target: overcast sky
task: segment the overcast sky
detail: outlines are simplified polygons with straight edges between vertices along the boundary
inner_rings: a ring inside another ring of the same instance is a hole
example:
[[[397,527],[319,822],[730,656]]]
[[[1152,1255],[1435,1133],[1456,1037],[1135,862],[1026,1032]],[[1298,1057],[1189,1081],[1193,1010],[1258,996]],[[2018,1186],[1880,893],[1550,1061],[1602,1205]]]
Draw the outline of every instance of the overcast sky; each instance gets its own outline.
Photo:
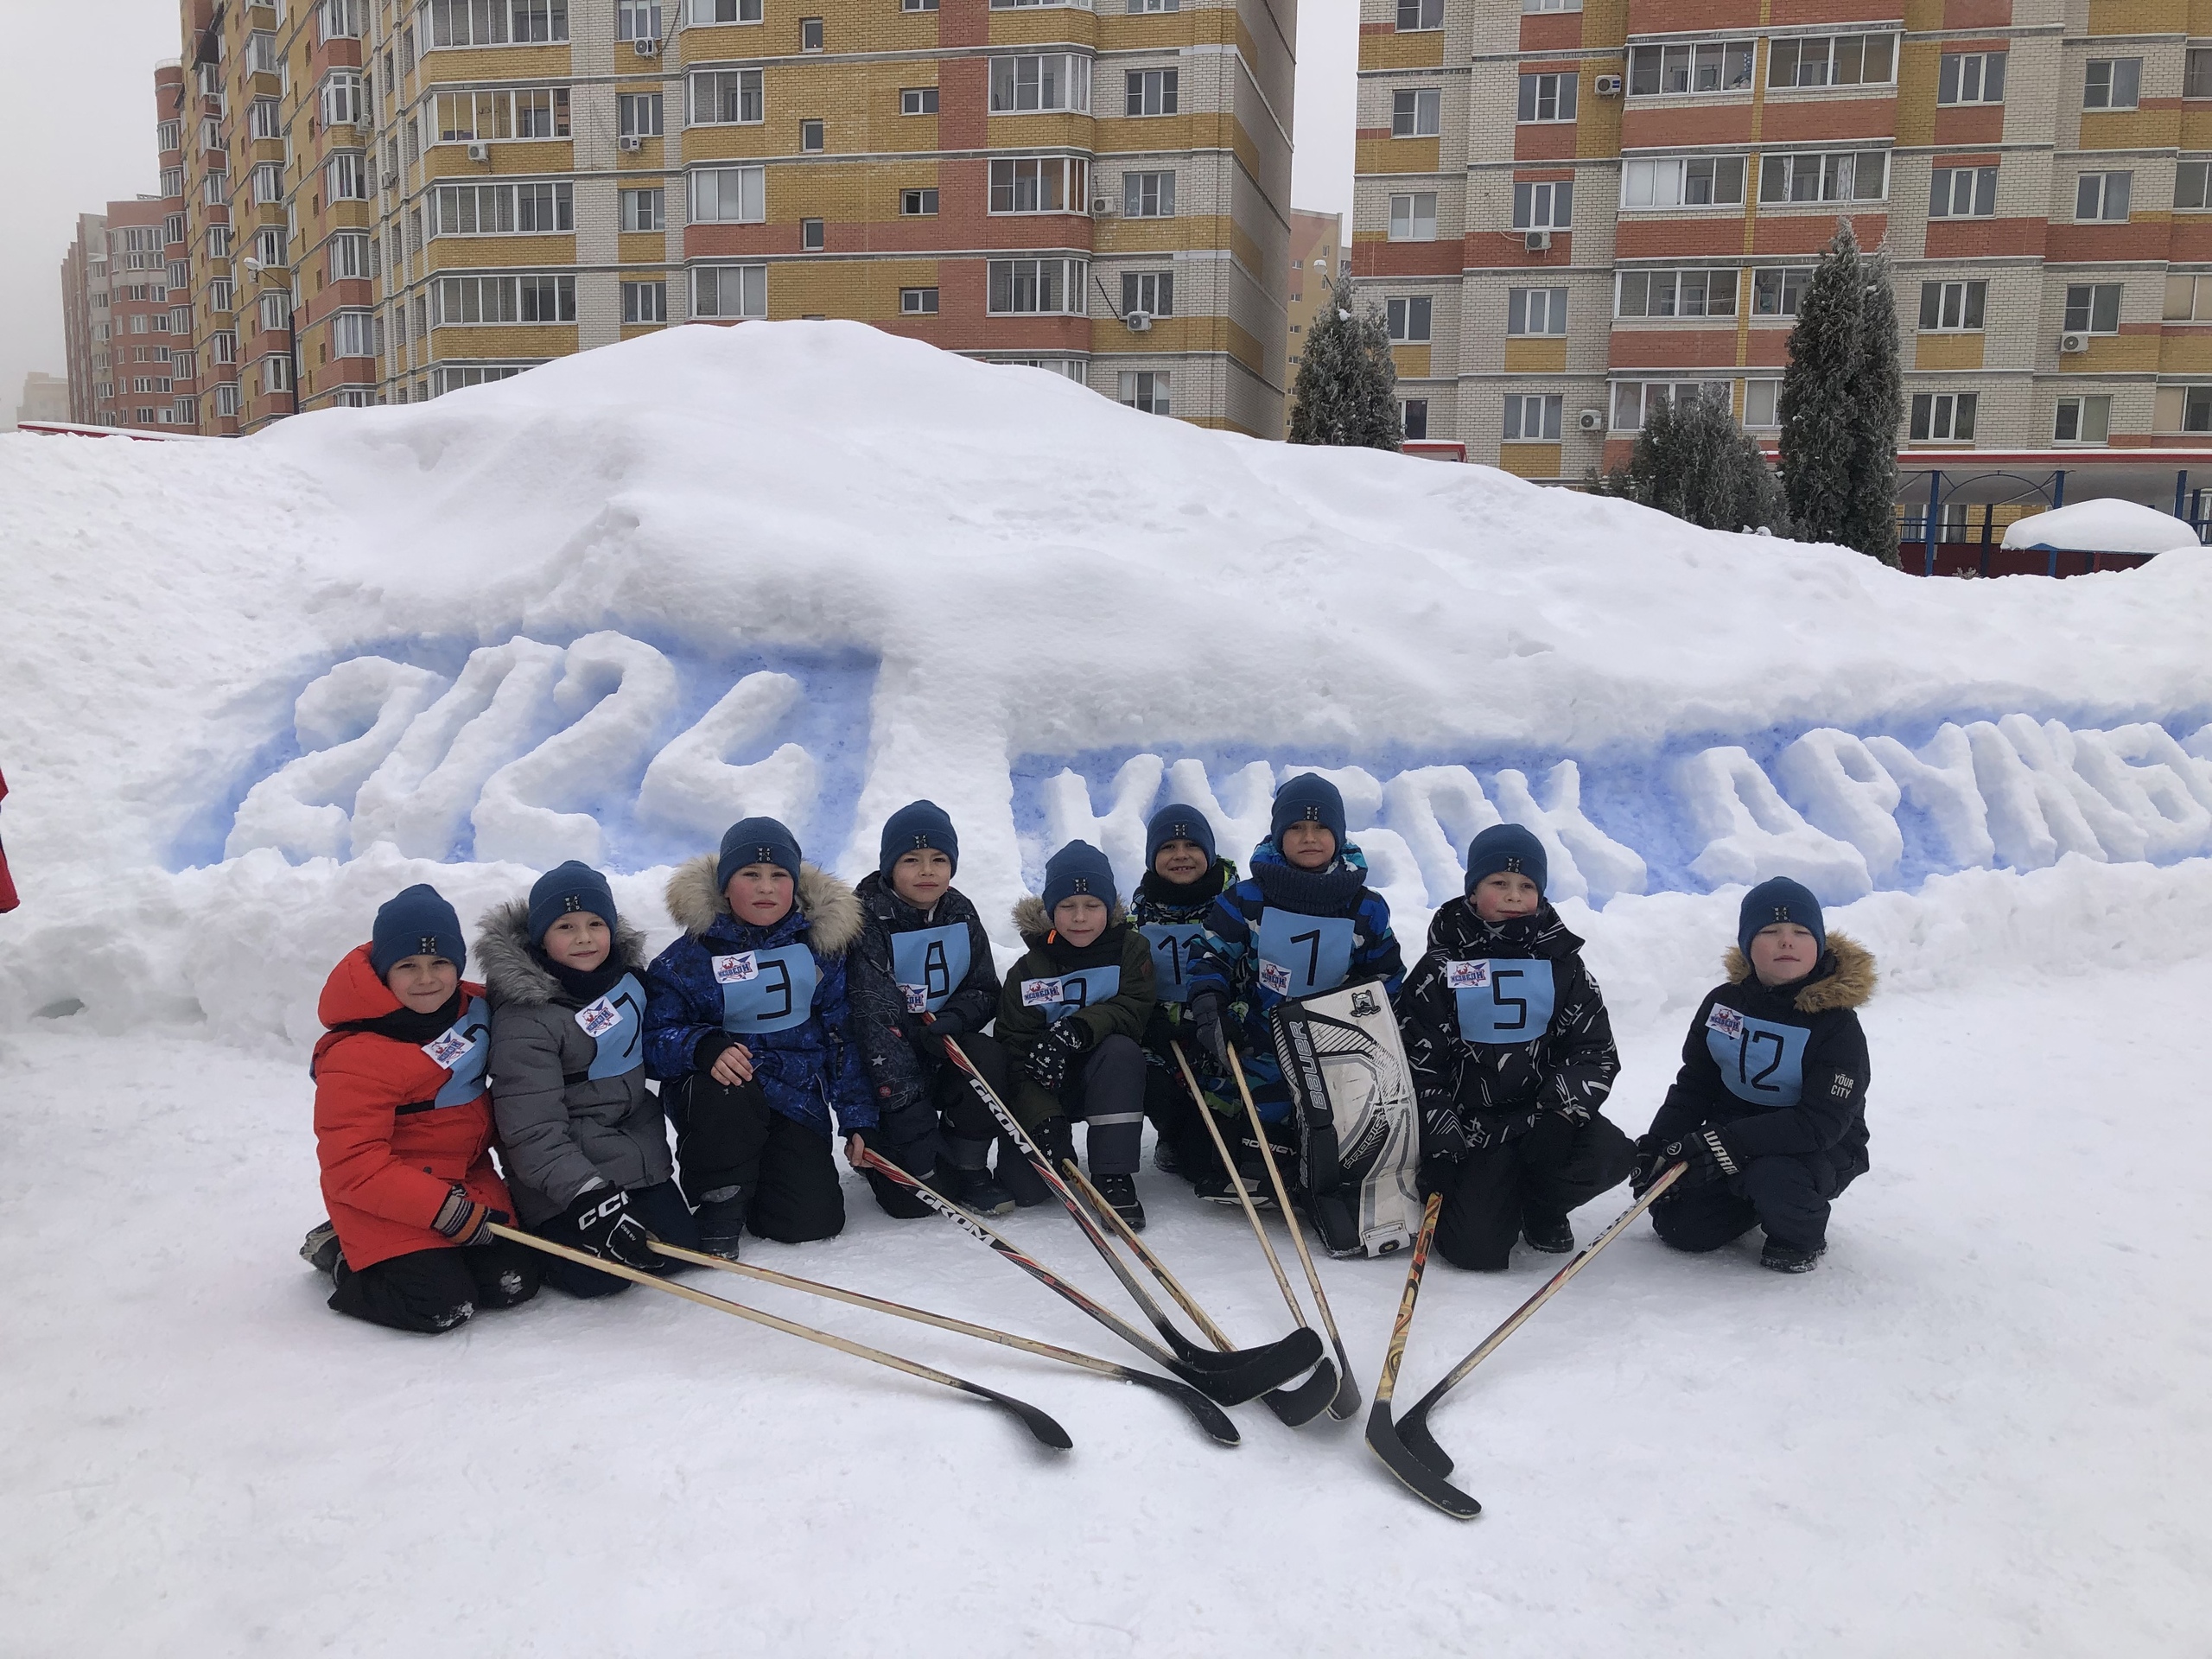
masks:
[[[0,175],[0,427],[10,423],[27,372],[65,372],[59,267],[73,234],[75,214],[158,188],[151,74],[155,63],[180,54],[178,0],[0,0],[0,155],[10,158]],[[1302,209],[1350,213],[1357,0],[1301,0],[1293,205]]]

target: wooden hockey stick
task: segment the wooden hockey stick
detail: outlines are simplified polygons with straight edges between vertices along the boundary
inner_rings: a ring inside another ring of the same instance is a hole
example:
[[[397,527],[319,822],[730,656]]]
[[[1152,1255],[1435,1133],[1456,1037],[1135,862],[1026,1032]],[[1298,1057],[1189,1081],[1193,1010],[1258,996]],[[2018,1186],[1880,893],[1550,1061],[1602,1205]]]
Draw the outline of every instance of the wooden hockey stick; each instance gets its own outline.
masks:
[[[1366,1442],[1393,1475],[1412,1492],[1442,1512],[1459,1519],[1471,1519],[1481,1512],[1480,1502],[1455,1487],[1410,1452],[1399,1438],[1390,1408],[1421,1281],[1440,1210],[1441,1196],[1433,1193],[1427,1198],[1423,1217],[1366,1429]]]

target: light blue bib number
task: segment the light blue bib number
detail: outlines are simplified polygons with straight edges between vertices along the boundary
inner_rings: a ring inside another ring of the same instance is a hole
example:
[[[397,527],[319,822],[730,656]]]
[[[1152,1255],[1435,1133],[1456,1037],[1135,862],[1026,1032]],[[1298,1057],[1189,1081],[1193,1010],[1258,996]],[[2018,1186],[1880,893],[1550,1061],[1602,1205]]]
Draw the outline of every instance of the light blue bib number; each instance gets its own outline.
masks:
[[[1190,995],[1189,978],[1195,960],[1203,948],[1205,931],[1201,924],[1144,925],[1139,929],[1150,945],[1154,966],[1157,1000],[1161,1003],[1186,1004]]]
[[[1120,969],[1116,963],[1077,970],[1052,978],[1022,982],[1023,1005],[1041,1009],[1049,1026],[1075,1012],[1112,998],[1120,989]]]
[[[1809,1033],[1806,1028],[1773,1023],[1739,1014],[1733,1021],[1708,1022],[1707,1046],[1730,1093],[1753,1105],[1777,1108],[1795,1107],[1802,1098],[1802,1060]],[[1727,1012],[1716,1006],[1715,1015]]]
[[[970,963],[969,930],[964,923],[892,934],[891,941],[894,976],[903,992],[906,1012],[936,1014],[966,978]]]
[[[724,1011],[722,1029],[736,1036],[772,1033],[801,1025],[810,1017],[812,999],[818,982],[818,967],[811,950],[802,944],[715,957],[715,975],[721,985]]]
[[[576,1015],[577,1023],[595,1042],[595,1053],[587,1076],[594,1080],[622,1077],[643,1065],[641,1012],[645,995],[635,976],[626,974],[614,988]]]
[[[434,1107],[442,1108],[467,1104],[483,1094],[489,1051],[488,1011],[483,1000],[480,998],[466,1001],[461,1018],[439,1041],[442,1043],[453,1039],[468,1043],[467,1051],[447,1064],[450,1076],[434,1097]]]
[[[1555,1009],[1555,977],[1552,963],[1547,959],[1512,958],[1451,963],[1446,973],[1480,983],[1459,983],[1453,987],[1461,1039],[1471,1044],[1515,1046],[1535,1042],[1546,1033]]]
[[[1262,988],[1284,998],[1301,997],[1337,988],[1349,973],[1355,932],[1354,922],[1348,918],[1312,916],[1268,906],[1262,911],[1255,937],[1260,961],[1256,974]]]

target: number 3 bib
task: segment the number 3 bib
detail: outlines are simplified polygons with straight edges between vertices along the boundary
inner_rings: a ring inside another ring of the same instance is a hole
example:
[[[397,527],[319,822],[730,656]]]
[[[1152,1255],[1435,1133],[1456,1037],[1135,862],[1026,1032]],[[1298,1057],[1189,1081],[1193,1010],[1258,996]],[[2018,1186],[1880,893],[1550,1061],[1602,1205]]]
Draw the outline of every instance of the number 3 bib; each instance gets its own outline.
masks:
[[[722,1029],[734,1035],[758,1034],[787,1029],[803,1023],[810,1016],[811,1001],[818,982],[818,967],[811,950],[801,943],[759,950],[714,957],[713,969],[723,996]]]

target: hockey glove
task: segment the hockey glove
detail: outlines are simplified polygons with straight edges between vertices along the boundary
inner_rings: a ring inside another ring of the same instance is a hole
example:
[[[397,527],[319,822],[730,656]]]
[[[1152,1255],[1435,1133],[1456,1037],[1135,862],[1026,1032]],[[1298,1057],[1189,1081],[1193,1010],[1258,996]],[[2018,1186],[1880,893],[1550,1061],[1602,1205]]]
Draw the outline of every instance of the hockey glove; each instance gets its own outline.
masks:
[[[489,1230],[491,1224],[510,1224],[512,1217],[505,1212],[473,1201],[461,1184],[456,1182],[450,1185],[448,1194],[431,1224],[433,1230],[463,1247],[490,1244],[498,1242]]]
[[[1074,1160],[1071,1123],[1066,1116],[1057,1115],[1042,1120],[1029,1131],[1030,1137],[1043,1154],[1046,1160],[1057,1173],[1065,1164]]]
[[[1631,1192],[1639,1198],[1666,1169],[1679,1162],[1687,1166],[1669,1192],[1677,1192],[1713,1183],[1739,1173],[1739,1166],[1724,1146],[1717,1130],[1707,1126],[1662,1141],[1648,1134],[1639,1143],[1638,1160],[1631,1173]]]
[[[639,1270],[658,1271],[664,1261],[652,1248],[648,1231],[629,1209],[626,1191],[601,1185],[579,1194],[568,1209],[568,1218],[575,1229],[582,1249]]]
[[[1229,1042],[1224,1020],[1224,1000],[1217,991],[1202,990],[1192,995],[1187,1007],[1199,1054],[1210,1077],[1224,1077],[1230,1074]]]
[[[1031,1050],[1024,1062],[1027,1073],[1044,1090],[1057,1096],[1065,1084],[1070,1061],[1087,1046],[1089,1033],[1079,1020],[1071,1016],[1058,1020]]]
[[[1426,1159],[1456,1164],[1468,1157],[1473,1149],[1458,1112],[1446,1104],[1429,1108],[1423,1112],[1422,1151]]]

